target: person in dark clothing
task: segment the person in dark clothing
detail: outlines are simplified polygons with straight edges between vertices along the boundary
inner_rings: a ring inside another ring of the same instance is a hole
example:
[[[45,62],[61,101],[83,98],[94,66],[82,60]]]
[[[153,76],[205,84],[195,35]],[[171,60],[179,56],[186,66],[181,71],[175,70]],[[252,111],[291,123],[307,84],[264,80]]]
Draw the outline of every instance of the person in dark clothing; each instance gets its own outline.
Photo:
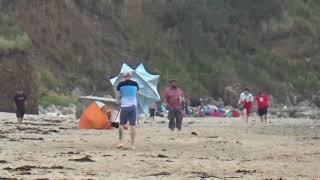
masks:
[[[156,108],[156,104],[154,103],[150,106],[149,110],[149,114],[151,114],[148,116],[154,120],[155,118]]]
[[[18,124],[21,125],[24,117],[27,101],[27,97],[24,93],[23,90],[19,89],[16,93],[15,97],[14,95],[14,100],[16,107],[16,115],[18,120]]]

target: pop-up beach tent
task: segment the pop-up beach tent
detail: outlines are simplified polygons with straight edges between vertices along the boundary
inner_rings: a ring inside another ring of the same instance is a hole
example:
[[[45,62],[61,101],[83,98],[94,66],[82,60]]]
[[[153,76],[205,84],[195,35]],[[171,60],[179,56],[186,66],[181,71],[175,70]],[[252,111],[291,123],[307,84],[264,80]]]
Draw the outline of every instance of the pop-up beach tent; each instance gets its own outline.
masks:
[[[160,100],[160,96],[157,89],[157,85],[159,80],[160,75],[153,75],[147,72],[143,64],[140,64],[135,70],[130,67],[129,65],[125,64],[123,64],[120,72],[118,76],[114,78],[110,79],[110,81],[114,88],[116,88],[119,82],[123,80],[123,75],[126,73],[130,72],[132,75],[132,80],[136,81],[137,82],[139,86],[139,90],[137,95],[138,105],[138,110],[139,114],[148,114],[149,108],[151,104],[156,102]]]
[[[80,118],[79,127],[81,129],[111,129],[114,127],[118,128],[117,127],[119,116],[119,115],[118,111],[111,107],[99,101],[93,101],[90,105],[89,104],[83,112]]]

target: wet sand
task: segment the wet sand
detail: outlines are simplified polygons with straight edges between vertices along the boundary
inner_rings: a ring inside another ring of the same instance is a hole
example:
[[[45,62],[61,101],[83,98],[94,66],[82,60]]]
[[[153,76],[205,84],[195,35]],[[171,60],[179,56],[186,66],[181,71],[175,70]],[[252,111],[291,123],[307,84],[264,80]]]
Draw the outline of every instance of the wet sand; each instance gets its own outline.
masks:
[[[140,121],[136,146],[136,150],[131,150],[129,144],[129,133],[126,131],[126,143],[124,149],[117,149],[117,130],[94,130],[82,131],[77,128],[78,121],[70,117],[51,117],[27,116],[24,125],[17,129],[14,114],[0,113],[0,178],[33,179],[149,179],[320,179],[320,120],[294,119],[272,119],[272,123],[264,125],[257,121],[253,122],[247,129],[243,127],[241,119],[237,118],[185,118],[182,134],[172,133],[167,128],[167,119],[159,118],[153,123],[147,120]]]

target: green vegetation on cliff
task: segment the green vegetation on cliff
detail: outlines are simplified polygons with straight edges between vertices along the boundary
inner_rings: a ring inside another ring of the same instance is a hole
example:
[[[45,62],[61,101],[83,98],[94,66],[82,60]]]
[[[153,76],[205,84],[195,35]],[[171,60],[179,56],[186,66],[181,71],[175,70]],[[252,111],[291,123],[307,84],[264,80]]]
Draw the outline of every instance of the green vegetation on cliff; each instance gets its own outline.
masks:
[[[154,20],[159,27],[155,32],[149,33],[149,24],[142,25],[142,35],[139,40],[142,44],[135,49],[149,60],[152,67],[158,68],[159,73],[165,74],[164,78],[177,76],[188,90],[202,94],[221,95],[224,87],[235,82],[239,82],[258,89],[264,88],[279,96],[284,95],[277,92],[277,87],[286,87],[287,91],[296,91],[304,93],[319,89],[319,71],[311,64],[304,60],[317,54],[310,53],[310,46],[319,46],[318,38],[320,14],[319,16],[320,5],[319,1],[294,1],[262,0],[258,1],[250,0],[233,1],[223,0],[212,1],[208,0],[171,0],[164,9],[164,14],[159,18]],[[302,43],[293,47],[289,43]],[[281,50],[288,45],[289,51]],[[301,42],[296,41],[302,38]],[[285,42],[289,44],[279,44]]]
[[[289,94],[301,94],[308,97],[320,88],[320,42],[319,38],[320,30],[320,2],[316,0],[187,0],[96,0],[51,1],[45,4],[38,1],[19,1],[3,0],[3,5],[0,9],[5,11],[27,31],[28,35],[20,30],[6,15],[0,15],[0,50],[22,50],[31,46],[30,39],[34,42],[32,61],[38,64],[34,67],[38,86],[41,96],[51,90],[59,94],[65,95],[75,87],[84,88],[88,94],[94,91],[101,91],[105,94],[113,92],[111,86],[106,87],[105,77],[110,77],[118,72],[123,59],[128,59],[128,63],[134,66],[141,60],[150,71],[161,75],[160,89],[164,87],[168,79],[177,78],[189,95],[198,96],[222,96],[225,87],[239,82],[243,86],[248,86],[255,90],[265,89],[284,102]],[[35,9],[38,13],[28,13],[30,9]],[[29,9],[21,13],[27,4]],[[45,6],[51,11],[43,11]]]
[[[128,35],[131,50],[140,58],[144,60],[151,69],[162,75],[162,86],[169,78],[177,78],[188,91],[194,95],[200,95],[221,96],[225,86],[238,82],[258,90],[265,89],[277,96],[284,96],[290,92],[309,94],[320,88],[319,78],[320,74],[316,50],[320,43],[318,36],[320,29],[320,3],[316,0],[258,0],[243,0],[239,1],[229,0],[170,0],[160,7],[154,7],[153,3],[145,4],[145,13],[141,21],[134,26],[127,27],[124,32]],[[112,1],[99,0],[94,2],[83,0],[78,1],[82,8],[103,17],[110,17],[112,6]],[[150,9],[157,9],[157,13],[150,13]],[[122,20],[124,27],[126,21]]]
[[[0,54],[4,54],[9,53],[13,51],[23,51],[31,47],[31,41],[26,33],[19,30],[19,29],[13,21],[6,15],[0,14]]]
[[[51,105],[59,106],[63,107],[67,107],[68,106],[71,104],[75,104],[77,101],[77,100],[69,96],[44,96],[40,98],[39,103],[41,105],[45,107],[47,107]]]

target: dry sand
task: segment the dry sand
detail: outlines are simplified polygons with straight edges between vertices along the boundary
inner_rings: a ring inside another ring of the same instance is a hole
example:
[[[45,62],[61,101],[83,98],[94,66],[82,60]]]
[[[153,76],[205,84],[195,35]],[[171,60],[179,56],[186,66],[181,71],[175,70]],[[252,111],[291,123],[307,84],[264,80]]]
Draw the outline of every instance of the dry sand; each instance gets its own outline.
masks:
[[[260,179],[320,179],[320,120],[294,119],[272,119],[272,123],[263,126],[258,120],[246,129],[242,127],[241,119],[232,118],[228,119],[218,118],[185,118],[184,123],[184,128],[182,133],[178,135],[167,130],[167,119],[158,119],[154,122],[142,121],[138,130],[138,136],[136,150],[130,150],[128,141],[126,149],[117,149],[117,130],[99,131],[94,130],[84,131],[77,130],[77,121],[69,117],[52,117],[26,116],[26,123],[19,131],[16,127],[14,114],[0,113],[0,178],[35,179],[144,179]],[[127,131],[125,139],[129,139]],[[86,161],[93,162],[81,162],[81,158]],[[197,136],[191,133],[196,132]]]

